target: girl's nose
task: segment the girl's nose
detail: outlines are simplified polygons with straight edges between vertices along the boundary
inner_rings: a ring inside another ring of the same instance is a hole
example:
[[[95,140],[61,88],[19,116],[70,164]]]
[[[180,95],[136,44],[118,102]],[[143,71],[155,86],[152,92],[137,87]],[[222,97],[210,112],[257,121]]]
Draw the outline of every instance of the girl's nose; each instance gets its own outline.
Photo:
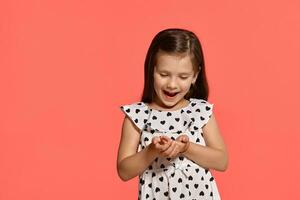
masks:
[[[167,88],[174,89],[177,87],[177,84],[175,79],[173,78],[169,79],[169,80],[167,84]]]

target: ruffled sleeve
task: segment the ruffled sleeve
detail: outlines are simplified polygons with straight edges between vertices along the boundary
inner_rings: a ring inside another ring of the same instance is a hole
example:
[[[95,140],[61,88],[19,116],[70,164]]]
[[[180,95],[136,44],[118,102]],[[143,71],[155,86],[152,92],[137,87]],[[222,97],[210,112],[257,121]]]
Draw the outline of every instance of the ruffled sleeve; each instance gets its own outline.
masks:
[[[192,105],[194,113],[196,113],[196,117],[198,118],[197,122],[198,120],[200,123],[200,128],[201,128],[208,123],[209,119],[210,119],[212,114],[213,114],[213,110],[214,104],[208,102],[208,101],[201,99],[191,99],[192,101],[191,105]]]
[[[136,103],[125,105],[120,106],[121,112],[122,110],[125,114],[134,124],[136,126],[141,130],[143,129],[148,119],[149,115],[149,111],[147,107],[144,103],[140,102],[139,102],[137,103]]]

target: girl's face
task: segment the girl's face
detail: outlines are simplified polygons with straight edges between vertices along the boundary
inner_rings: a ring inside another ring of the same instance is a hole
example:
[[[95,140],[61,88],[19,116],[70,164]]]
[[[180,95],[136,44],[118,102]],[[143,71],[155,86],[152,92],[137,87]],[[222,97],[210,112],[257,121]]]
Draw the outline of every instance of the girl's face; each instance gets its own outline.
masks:
[[[192,84],[196,81],[198,73],[199,72],[195,73],[193,65],[189,55],[180,56],[159,51],[157,54],[157,61],[154,67],[154,83],[155,97],[153,103],[160,107],[171,109],[169,108],[178,109],[182,105],[185,100],[184,97],[188,92]]]

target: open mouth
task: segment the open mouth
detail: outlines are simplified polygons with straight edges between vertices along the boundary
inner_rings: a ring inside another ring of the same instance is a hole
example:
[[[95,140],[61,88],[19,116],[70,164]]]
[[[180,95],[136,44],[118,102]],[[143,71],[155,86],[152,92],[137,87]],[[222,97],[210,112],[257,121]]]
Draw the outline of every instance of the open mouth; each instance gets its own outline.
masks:
[[[163,93],[164,91],[164,93],[167,97],[172,98],[176,96],[179,92],[169,92],[164,90]]]

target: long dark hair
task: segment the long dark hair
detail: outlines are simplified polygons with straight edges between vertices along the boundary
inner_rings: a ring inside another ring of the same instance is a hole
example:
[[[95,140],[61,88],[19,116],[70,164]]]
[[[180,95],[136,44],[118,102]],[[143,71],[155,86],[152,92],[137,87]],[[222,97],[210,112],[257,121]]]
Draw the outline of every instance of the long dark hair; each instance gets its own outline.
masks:
[[[172,54],[188,54],[191,58],[194,66],[195,72],[199,72],[195,84],[193,84],[188,92],[185,97],[187,99],[191,98],[195,98],[207,100],[209,92],[208,85],[206,77],[205,68],[204,58],[202,48],[199,40],[197,36],[192,32],[188,30],[176,28],[171,28],[160,31],[153,39],[148,50],[145,61],[144,66],[144,87],[142,97],[142,101],[146,103],[151,103],[155,97],[154,82],[154,67],[156,63],[156,57],[159,50]]]

